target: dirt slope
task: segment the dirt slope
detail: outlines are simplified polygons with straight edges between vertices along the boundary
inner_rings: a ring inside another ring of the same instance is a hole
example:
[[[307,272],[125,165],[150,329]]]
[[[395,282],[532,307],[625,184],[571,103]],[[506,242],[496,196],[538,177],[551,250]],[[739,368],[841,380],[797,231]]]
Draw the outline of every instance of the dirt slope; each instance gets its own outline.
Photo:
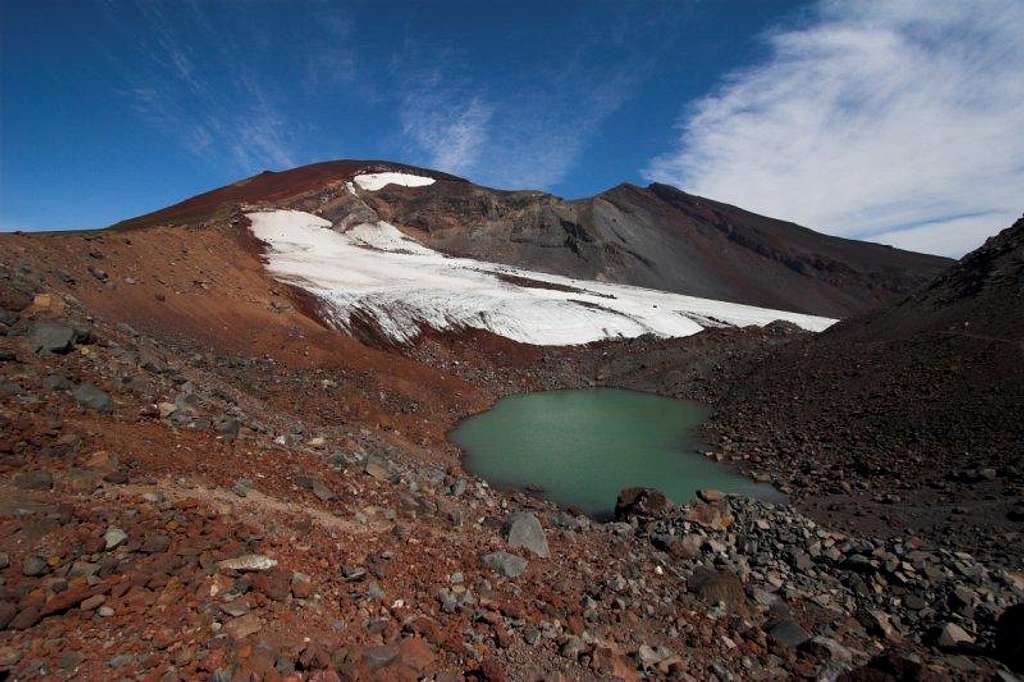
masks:
[[[1022,219],[958,262],[920,292],[875,313],[842,322],[826,332],[791,343],[735,382],[718,415],[721,433],[738,442],[735,449],[761,453],[783,470],[799,496],[820,499],[822,493],[853,494],[858,503],[881,503],[882,509],[867,514],[885,528],[893,517],[898,525],[949,533],[968,546],[976,543],[1010,559],[1024,555],[1024,537],[1009,520],[1017,515],[1024,490],[1024,362],[1024,223]]]

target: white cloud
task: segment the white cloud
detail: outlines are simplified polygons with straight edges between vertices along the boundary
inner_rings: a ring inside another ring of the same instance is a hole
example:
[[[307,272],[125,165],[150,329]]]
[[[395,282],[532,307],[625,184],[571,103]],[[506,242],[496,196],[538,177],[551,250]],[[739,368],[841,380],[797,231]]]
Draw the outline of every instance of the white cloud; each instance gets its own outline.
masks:
[[[885,242],[916,250],[959,256],[1013,221],[1021,211],[1024,170],[1024,4],[1016,0],[983,0],[967,3],[951,0],[863,0],[856,2],[823,2],[805,27],[770,34],[771,56],[763,64],[728,76],[717,91],[695,102],[681,120],[678,148],[653,160],[646,172],[651,179],[670,182],[691,191],[836,234]]]
[[[921,244],[927,245],[931,252],[946,255],[961,255],[978,247],[985,239],[1011,224],[1020,216],[1013,214],[992,213],[937,221],[903,229],[895,230],[871,236],[872,241],[910,250],[921,250]]]
[[[477,95],[466,99],[438,88],[436,81],[429,88],[419,89],[405,98],[401,112],[402,130],[431,155],[430,165],[437,169],[457,174],[466,173],[474,167],[488,138],[488,124],[494,110]]]

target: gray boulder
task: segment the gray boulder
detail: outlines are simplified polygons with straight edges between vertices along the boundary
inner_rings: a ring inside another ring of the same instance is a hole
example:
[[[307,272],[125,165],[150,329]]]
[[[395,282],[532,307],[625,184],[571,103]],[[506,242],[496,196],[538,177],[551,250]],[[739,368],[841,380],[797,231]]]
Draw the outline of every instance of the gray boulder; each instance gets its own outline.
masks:
[[[502,551],[498,551],[483,556],[481,560],[483,565],[493,571],[508,578],[515,578],[524,572],[528,564],[527,560],[515,555]]]
[[[789,649],[794,649],[802,645],[810,639],[810,635],[796,622],[790,619],[784,619],[773,624],[766,630],[770,640],[782,647]]]
[[[930,638],[936,647],[942,649],[955,649],[961,645],[974,643],[974,638],[956,623],[946,622],[936,626],[930,634]]]
[[[45,321],[35,324],[29,336],[29,341],[35,353],[44,352],[62,354],[68,353],[74,347],[75,343],[83,341],[86,335],[70,326],[55,322]]]
[[[515,512],[509,516],[505,528],[506,540],[510,547],[521,547],[527,549],[542,558],[550,558],[550,551],[546,539],[545,533],[538,519],[532,512]]]
[[[113,403],[109,395],[92,384],[88,383],[82,383],[73,390],[72,395],[77,402],[84,407],[92,409],[102,413],[110,413],[113,409]]]

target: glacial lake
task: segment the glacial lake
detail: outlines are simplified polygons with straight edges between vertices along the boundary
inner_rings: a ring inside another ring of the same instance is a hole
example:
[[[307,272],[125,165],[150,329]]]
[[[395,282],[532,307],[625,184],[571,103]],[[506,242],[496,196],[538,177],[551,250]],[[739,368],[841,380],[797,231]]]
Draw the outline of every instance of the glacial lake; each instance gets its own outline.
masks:
[[[553,391],[514,395],[498,401],[492,409],[464,420],[449,436],[463,451],[465,468],[497,488],[521,488],[532,490],[563,507],[574,505],[596,519],[611,517],[619,490],[630,485],[658,488],[676,503],[687,503],[699,489],[714,488],[724,492],[764,498],[780,498],[780,494],[769,485],[757,483],[694,451],[704,446],[695,433],[706,412],[698,404],[622,389],[596,389]]]

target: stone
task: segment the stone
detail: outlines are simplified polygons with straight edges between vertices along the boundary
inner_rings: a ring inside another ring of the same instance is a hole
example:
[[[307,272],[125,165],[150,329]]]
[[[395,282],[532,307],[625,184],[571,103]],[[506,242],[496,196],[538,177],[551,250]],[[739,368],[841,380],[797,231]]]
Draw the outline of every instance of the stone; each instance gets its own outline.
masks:
[[[662,660],[662,656],[654,649],[648,645],[643,644],[638,648],[637,655],[637,659],[643,669],[649,669],[654,667]]]
[[[515,555],[502,551],[498,551],[483,556],[481,560],[483,565],[501,575],[510,578],[515,578],[524,572],[528,564],[527,560]]]
[[[168,535],[161,533],[151,533],[146,535],[140,548],[140,552],[152,554],[165,552],[170,546],[171,540]]]
[[[251,612],[231,620],[224,625],[224,629],[230,636],[236,640],[242,640],[249,636],[258,632],[262,629],[262,622],[259,617],[255,612]]]
[[[22,568],[23,575],[30,577],[39,577],[47,574],[50,570],[46,560],[41,557],[32,555],[28,557],[24,562]]]
[[[972,644],[976,640],[960,626],[954,623],[946,622],[936,626],[930,633],[930,639],[934,645],[941,649],[955,649],[964,644]]]
[[[38,469],[20,473],[14,477],[13,484],[19,488],[29,490],[47,490],[52,488],[53,484],[53,478],[50,472],[42,469]]]
[[[61,670],[73,672],[85,661],[85,657],[82,653],[73,651],[63,653],[59,658],[57,665]]]
[[[718,503],[725,497],[721,491],[714,489],[701,489],[697,494],[700,499],[707,503]]]
[[[72,382],[64,376],[59,374],[49,374],[44,380],[44,386],[51,391],[70,391],[73,387]]]
[[[82,406],[96,411],[105,414],[112,412],[113,408],[113,404],[112,400],[108,394],[90,383],[81,383],[71,392],[74,399]]]
[[[843,646],[833,639],[822,636],[814,636],[799,645],[800,650],[813,656],[820,661],[828,663],[843,664],[850,663],[853,658],[852,652],[847,648]]]
[[[79,608],[83,611],[91,611],[97,609],[105,603],[106,599],[105,595],[97,594],[85,599],[80,603]]]
[[[241,427],[241,423],[237,418],[226,416],[222,416],[217,421],[215,425],[216,432],[225,440],[231,441],[238,437]]]
[[[376,581],[371,581],[368,585],[366,591],[366,598],[371,601],[381,601],[385,598],[386,594],[384,591]]]
[[[888,615],[884,612],[877,610],[865,610],[858,613],[857,617],[859,621],[870,633],[881,636],[887,640],[893,641],[899,639],[899,634]]]
[[[704,543],[704,538],[696,533],[690,533],[678,538],[676,542],[672,543],[669,548],[669,552],[673,557],[686,560],[693,559],[700,555],[702,547]]]
[[[715,504],[696,504],[687,508],[686,515],[686,519],[708,530],[719,531],[728,529],[734,521],[734,517],[730,511],[725,507]]]
[[[334,493],[320,478],[308,476],[298,476],[295,480],[296,484],[305,490],[311,491],[316,497],[322,501],[327,502],[337,498]]]
[[[517,512],[510,515],[505,527],[506,540],[510,547],[517,548],[525,548],[541,558],[550,558],[550,552],[543,528],[535,514],[528,512]]]
[[[795,649],[809,640],[810,636],[797,622],[791,619],[784,619],[771,624],[766,631],[771,641],[780,646],[787,649]]]
[[[341,574],[343,579],[348,582],[355,582],[364,579],[367,573],[365,568],[357,566],[344,565],[341,569]]]
[[[742,582],[736,575],[727,571],[717,571],[701,567],[697,569],[688,581],[688,590],[711,607],[721,602],[732,611],[744,614],[750,609]]]
[[[46,321],[38,323],[33,327],[29,335],[29,342],[35,353],[45,353],[66,354],[73,348],[76,341],[80,338],[80,334],[73,328],[64,324]]]
[[[129,665],[136,660],[134,655],[130,654],[119,654],[108,660],[108,667],[116,669]]]
[[[563,642],[559,651],[562,656],[574,661],[578,659],[580,655],[586,651],[586,645],[581,638],[574,635],[568,635]]]
[[[435,665],[435,655],[428,643],[420,637],[407,637],[398,644],[398,664],[419,673],[427,671]]]
[[[110,526],[104,535],[105,549],[108,551],[115,549],[124,543],[128,538],[127,533],[121,529],[113,526]]]
[[[390,477],[390,473],[387,468],[376,459],[371,458],[367,460],[364,466],[364,470],[366,474],[378,480],[388,480]]]
[[[246,497],[253,488],[253,480],[246,478],[240,478],[233,484],[232,489],[233,492],[240,497]]]
[[[388,666],[395,661],[399,654],[398,646],[392,645],[367,648],[363,650],[362,655],[363,662],[370,671],[375,671]]]
[[[314,595],[314,587],[310,577],[304,573],[296,572],[292,574],[290,587],[292,595],[297,599],[307,599]]]
[[[251,572],[266,571],[274,568],[277,564],[276,560],[264,555],[250,554],[246,554],[235,558],[223,560],[218,563],[218,567],[222,570],[232,570],[242,572]]]
[[[652,518],[662,515],[668,508],[670,504],[667,497],[661,492],[653,488],[637,487],[626,487],[619,492],[616,502],[614,518],[620,522],[634,516],[645,518]]]

